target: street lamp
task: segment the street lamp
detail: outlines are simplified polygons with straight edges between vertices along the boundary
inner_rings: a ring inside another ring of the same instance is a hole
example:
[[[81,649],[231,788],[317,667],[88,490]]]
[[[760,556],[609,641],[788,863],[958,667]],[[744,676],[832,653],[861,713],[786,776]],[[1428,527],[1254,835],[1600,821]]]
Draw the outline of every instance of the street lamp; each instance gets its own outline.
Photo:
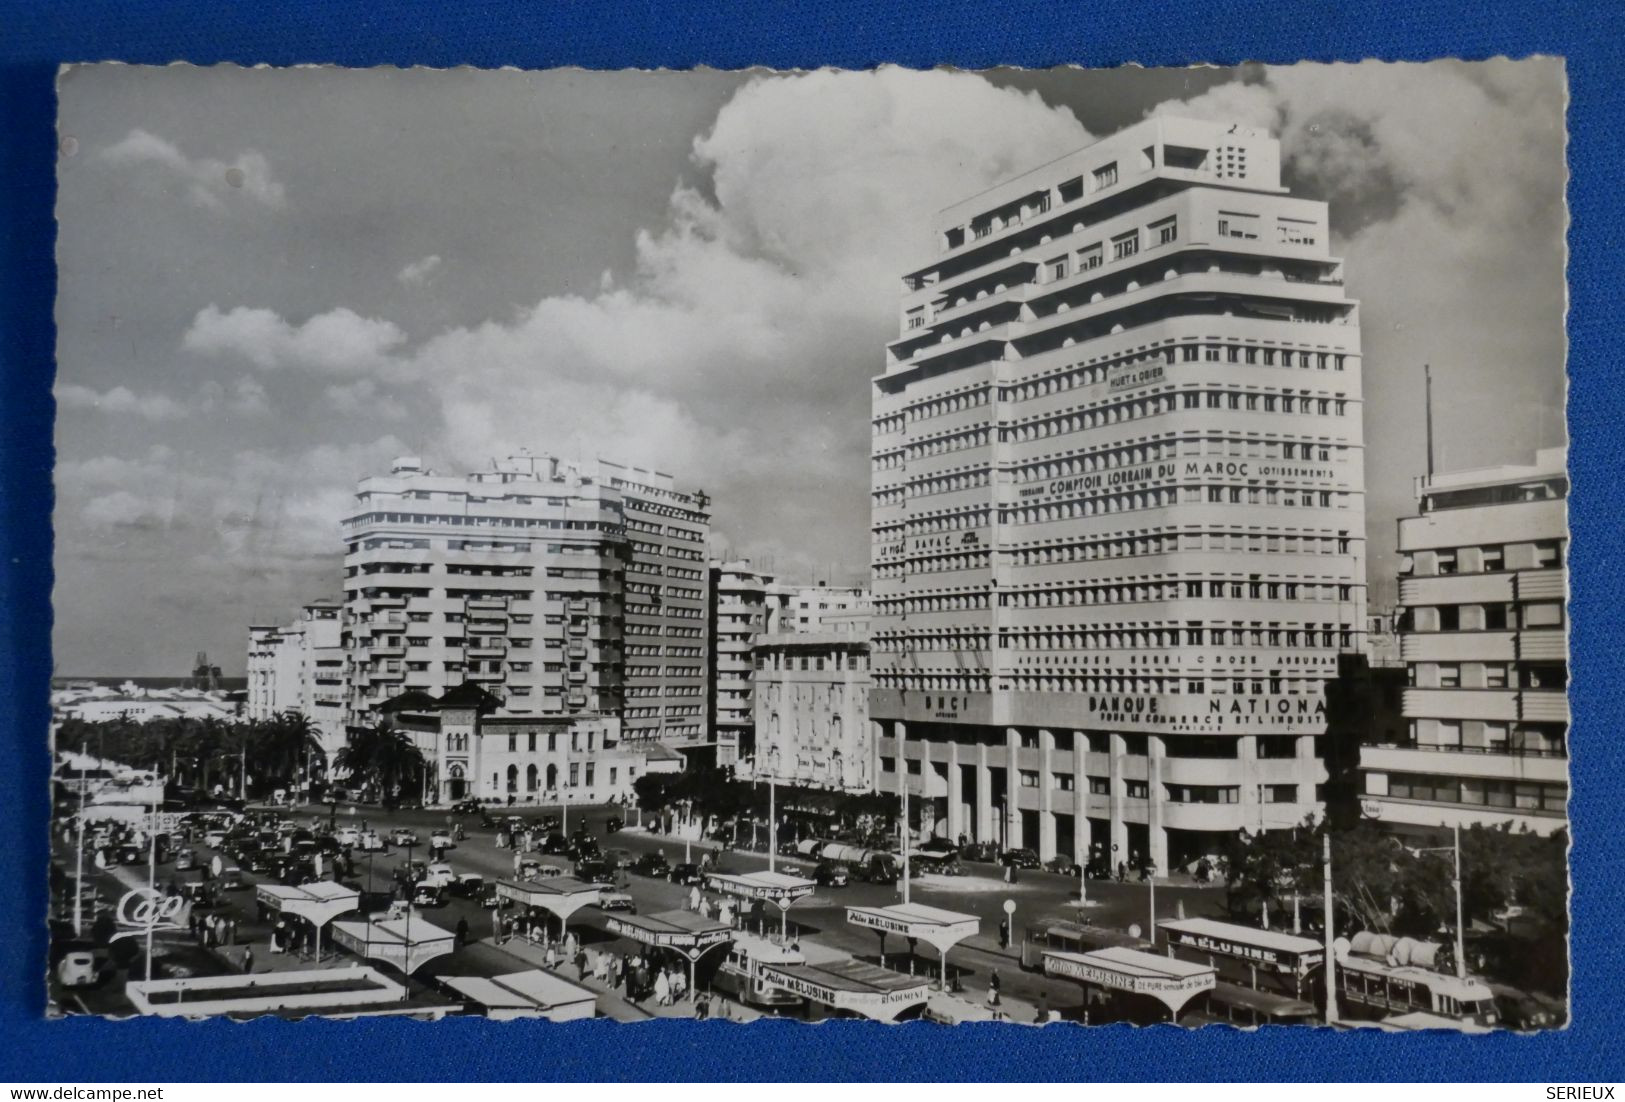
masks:
[[[1463,917],[1464,912],[1461,871],[1460,825],[1456,824],[1453,828],[1453,846],[1416,849],[1417,853],[1453,852],[1453,870],[1452,885],[1456,900],[1455,944],[1456,972],[1458,978],[1466,979],[1466,972]]]
[[[769,747],[766,757],[770,764],[768,773],[769,795],[769,855],[768,872],[776,871],[777,837],[776,804],[776,772],[779,753],[777,746]]]

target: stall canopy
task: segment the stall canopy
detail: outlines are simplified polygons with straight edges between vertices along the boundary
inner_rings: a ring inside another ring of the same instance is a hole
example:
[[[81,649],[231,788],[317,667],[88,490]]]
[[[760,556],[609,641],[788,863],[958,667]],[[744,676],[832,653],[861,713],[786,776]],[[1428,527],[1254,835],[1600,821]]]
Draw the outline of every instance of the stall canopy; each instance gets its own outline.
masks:
[[[333,924],[333,936],[336,943],[363,958],[389,964],[407,974],[414,972],[424,964],[455,951],[455,938],[453,933],[414,916],[409,918],[380,920],[376,922],[354,921],[338,921]]]
[[[700,914],[683,910],[673,910],[646,915],[610,915],[607,925],[610,932],[652,947],[670,949],[682,955],[689,964],[689,983],[690,999],[697,993],[696,972],[698,960],[713,949],[732,942],[733,931],[728,925]]]
[[[338,916],[359,908],[359,891],[330,881],[318,881],[299,886],[291,886],[263,882],[256,887],[257,900],[273,910],[307,920],[319,929]]]
[[[580,908],[600,902],[603,886],[567,877],[554,877],[539,881],[503,880],[498,882],[496,892],[500,898],[510,899],[522,905],[536,907],[546,911],[559,919],[562,926]]]
[[[847,908],[847,920],[850,925],[876,930],[882,937],[882,954],[884,954],[884,939],[887,934],[896,933],[912,940],[923,940],[937,950],[942,962],[942,981],[946,985],[946,954],[958,942],[979,932],[980,921],[975,915],[949,911],[917,903],[905,903],[883,907],[851,906]]]
[[[738,874],[708,873],[705,878],[707,889],[748,901],[771,902],[781,910],[781,934],[785,932],[787,921],[787,910],[794,902],[813,893],[817,883],[812,880],[774,871],[758,871]]]
[[[761,970],[762,980],[786,991],[840,1011],[854,1013],[876,1021],[892,1021],[905,1011],[926,1002],[931,991],[926,977],[907,976],[856,959],[814,964],[764,964]]]
[[[507,1020],[519,1018],[542,1018],[552,1021],[567,1021],[594,1017],[596,1010],[596,993],[540,968],[488,978],[476,976],[444,976],[445,983],[484,1009],[486,1016],[494,1020]]]
[[[1175,1015],[1196,995],[1213,989],[1217,980],[1214,968],[1128,948],[1113,947],[1082,954],[1062,951],[1045,951],[1044,970],[1047,974],[1105,988],[1154,998]]]

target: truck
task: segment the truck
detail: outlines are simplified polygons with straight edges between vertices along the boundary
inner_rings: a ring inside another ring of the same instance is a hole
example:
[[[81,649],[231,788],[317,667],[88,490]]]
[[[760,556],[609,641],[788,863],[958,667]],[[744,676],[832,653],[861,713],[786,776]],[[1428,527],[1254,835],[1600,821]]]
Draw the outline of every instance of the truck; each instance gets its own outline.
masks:
[[[875,883],[895,883],[900,877],[900,865],[895,855],[889,852],[837,843],[827,843],[816,853],[817,859],[840,864],[846,867],[853,877]]]

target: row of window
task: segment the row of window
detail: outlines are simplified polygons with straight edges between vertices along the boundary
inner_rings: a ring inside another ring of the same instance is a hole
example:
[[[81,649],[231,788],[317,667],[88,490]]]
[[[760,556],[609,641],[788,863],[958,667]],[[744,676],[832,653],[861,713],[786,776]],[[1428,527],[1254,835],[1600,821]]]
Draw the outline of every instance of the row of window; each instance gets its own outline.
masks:
[[[1205,486],[1196,485],[1147,490],[1000,510],[1000,522],[1014,525],[1039,524],[1172,506],[1176,504],[1214,504],[1316,508],[1348,508],[1351,495],[1345,492],[1285,489],[1275,487]]]
[[[1402,557],[1399,573],[1403,576],[1419,577],[1502,572],[1511,569],[1554,569],[1564,565],[1566,540],[1552,539],[1509,545],[1501,544],[1476,547],[1450,548],[1416,552]]]
[[[1326,554],[1349,554],[1352,540],[1346,535],[1327,536],[1233,531],[1209,531],[1144,536],[1132,539],[1089,539],[1038,546],[1016,548],[1008,552],[1014,565],[1031,566],[1172,553],[1178,551],[1243,551],[1247,553]]]
[[[1562,662],[1535,665],[1495,662],[1425,662],[1408,664],[1409,683],[1413,686],[1427,688],[1546,689],[1564,689],[1567,683],[1567,664]]]
[[[1483,604],[1463,604],[1411,607],[1404,609],[1398,621],[1401,632],[1442,632],[1515,630],[1563,627],[1566,622],[1566,611],[1562,601],[1524,603],[1498,602]]]
[[[850,652],[843,655],[835,654],[827,656],[785,655],[776,652],[771,655],[759,654],[754,658],[756,670],[795,671],[815,671],[847,669],[854,670],[868,668],[867,657],[857,652]]]
[[[1387,795],[1395,798],[1519,811],[1561,813],[1567,809],[1568,785],[1558,783],[1540,783],[1438,776],[1426,774],[1391,773],[1386,776]],[[1382,774],[1368,774],[1368,792],[1372,792],[1371,783]]]
[[[1250,626],[1168,626],[1158,629],[1117,629],[1103,630],[1072,626],[1056,629],[1001,629],[1001,645],[1012,650],[1051,650],[1074,651],[1172,649],[1181,646],[1284,647],[1347,646],[1352,644],[1352,631],[1348,626],[1333,624],[1261,627],[1255,624]]]

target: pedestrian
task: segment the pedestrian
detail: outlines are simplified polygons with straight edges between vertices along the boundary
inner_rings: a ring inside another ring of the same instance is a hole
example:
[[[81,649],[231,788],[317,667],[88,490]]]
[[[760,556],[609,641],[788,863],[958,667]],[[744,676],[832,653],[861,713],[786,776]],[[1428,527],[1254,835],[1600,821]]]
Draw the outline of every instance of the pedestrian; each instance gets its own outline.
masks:
[[[252,973],[254,966],[254,955],[252,946],[245,946],[243,956],[243,973]]]
[[[990,974],[987,998],[987,1006],[992,1007],[999,1007],[1000,1001],[1001,979],[998,971],[994,969]]]
[[[227,945],[235,945],[236,939],[238,922],[234,916],[226,920],[227,940]]]
[[[1005,883],[1010,883],[1012,880],[1013,865],[1006,863],[1003,869],[1003,879]]]
[[[1041,1025],[1046,1024],[1049,1018],[1047,1003],[1047,996],[1041,992],[1037,1009],[1034,1019],[1034,1024]]]
[[[1126,882],[1127,876],[1127,863],[1120,859],[1117,868],[1117,882],[1121,883]]]
[[[558,961],[557,954],[554,946],[550,943],[547,947],[544,956],[544,966],[547,970],[552,971],[557,967]]]
[[[698,912],[701,899],[701,895],[698,885],[691,887],[689,898],[689,910]]]
[[[656,976],[654,989],[657,1005],[662,1006],[671,1005],[671,994],[670,983],[666,973],[663,969]]]
[[[698,1020],[706,1020],[709,1016],[709,1001],[707,996],[701,995],[697,1000],[695,1006],[695,1018]]]
[[[459,917],[454,934],[456,947],[461,948],[467,943],[469,932],[469,925],[465,917]]]
[[[585,950],[578,948],[574,955],[574,960],[578,976],[578,981],[585,980],[587,961]]]

